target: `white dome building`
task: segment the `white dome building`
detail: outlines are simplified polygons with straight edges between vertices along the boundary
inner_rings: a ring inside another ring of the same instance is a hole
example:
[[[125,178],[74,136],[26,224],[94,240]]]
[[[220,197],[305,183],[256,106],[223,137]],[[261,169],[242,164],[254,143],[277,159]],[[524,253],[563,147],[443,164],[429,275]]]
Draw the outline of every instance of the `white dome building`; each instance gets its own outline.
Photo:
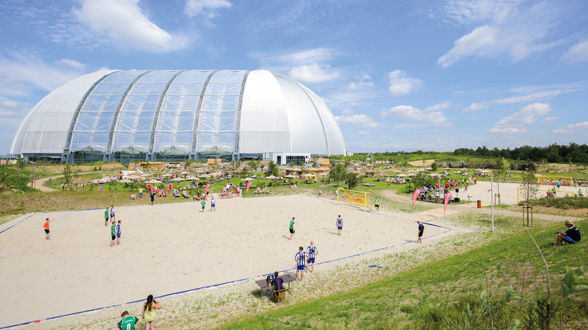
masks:
[[[305,160],[312,156],[345,155],[345,143],[339,127],[331,111],[319,97],[306,87],[286,76],[263,70],[249,71],[141,71],[100,71],[82,76],[60,87],[41,100],[24,119],[16,134],[11,147],[11,154],[32,158],[50,157],[72,162],[150,160],[154,161],[221,158],[226,161],[247,158],[271,159],[280,163]]]

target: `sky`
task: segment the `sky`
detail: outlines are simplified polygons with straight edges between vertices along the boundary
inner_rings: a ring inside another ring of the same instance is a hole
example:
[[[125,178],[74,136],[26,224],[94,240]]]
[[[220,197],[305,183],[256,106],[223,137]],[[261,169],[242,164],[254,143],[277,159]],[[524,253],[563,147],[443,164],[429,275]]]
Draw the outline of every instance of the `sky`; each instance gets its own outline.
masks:
[[[82,75],[100,70],[194,70],[267,70],[288,75],[312,90],[327,103],[340,125],[348,152],[400,151],[452,151],[457,148],[538,146],[588,142],[588,0],[547,1],[503,0],[415,0],[409,1],[335,0],[2,0],[0,10],[0,154],[7,154],[18,126],[32,107],[51,91]]]

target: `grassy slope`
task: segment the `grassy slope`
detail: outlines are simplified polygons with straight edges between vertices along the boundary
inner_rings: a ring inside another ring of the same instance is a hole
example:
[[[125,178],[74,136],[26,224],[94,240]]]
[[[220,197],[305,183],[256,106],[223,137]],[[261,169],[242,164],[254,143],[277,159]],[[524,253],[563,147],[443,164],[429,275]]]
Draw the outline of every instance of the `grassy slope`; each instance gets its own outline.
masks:
[[[450,302],[462,295],[473,294],[478,295],[484,289],[483,280],[485,275],[495,276],[496,264],[504,263],[513,273],[506,277],[513,278],[515,290],[519,289],[514,278],[526,273],[528,284],[537,280],[541,283],[535,283],[534,291],[543,292],[545,287],[542,275],[543,267],[541,259],[532,241],[519,227],[516,234],[502,241],[495,242],[469,252],[419,267],[413,270],[353,291],[310,302],[296,304],[250,318],[225,326],[226,329],[236,329],[331,328],[345,328],[349,327],[366,329],[393,328],[403,327],[410,328],[419,328],[418,324],[413,324],[419,317],[412,318],[402,311],[412,312],[424,304],[437,305],[442,302]],[[586,242],[559,248],[551,248],[555,230],[562,230],[561,225],[543,228],[535,228],[530,231],[544,252],[552,277],[552,289],[557,296],[559,289],[558,281],[562,278],[565,266],[576,267],[588,264],[588,246]],[[588,220],[576,223],[582,232],[588,232]],[[502,295],[505,290],[504,284],[493,288],[495,295]]]

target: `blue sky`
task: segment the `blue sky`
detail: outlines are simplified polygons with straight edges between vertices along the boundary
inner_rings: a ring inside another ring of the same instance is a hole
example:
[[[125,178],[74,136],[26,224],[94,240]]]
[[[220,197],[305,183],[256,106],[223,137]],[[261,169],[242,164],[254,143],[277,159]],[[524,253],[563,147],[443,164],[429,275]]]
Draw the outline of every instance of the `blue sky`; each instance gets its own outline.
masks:
[[[65,1],[1,0],[0,5],[0,118],[2,122],[0,154],[8,153],[14,134],[23,118],[34,105],[52,90],[81,75],[103,69],[263,69],[286,74],[309,87],[326,101],[340,124],[349,151],[446,150],[483,145],[500,148],[557,143],[588,143],[588,0],[548,1],[501,0],[393,1],[355,0],[82,0]]]

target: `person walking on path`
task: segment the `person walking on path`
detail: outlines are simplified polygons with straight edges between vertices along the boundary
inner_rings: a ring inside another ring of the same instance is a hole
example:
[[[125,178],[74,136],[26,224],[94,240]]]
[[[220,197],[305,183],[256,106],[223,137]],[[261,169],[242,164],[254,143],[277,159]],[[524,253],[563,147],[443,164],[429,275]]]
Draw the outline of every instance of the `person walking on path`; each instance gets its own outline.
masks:
[[[305,252],[303,251],[303,247],[301,246],[299,247],[299,251],[295,256],[295,260],[297,263],[296,279],[298,279],[299,272],[301,274],[300,278],[301,282],[303,280],[306,263],[308,261],[309,255]]]
[[[161,309],[161,305],[154,299],[153,295],[149,295],[143,307],[142,317],[144,321],[146,326],[146,330],[155,329],[156,313],[155,309]]]
[[[117,225],[116,228],[117,241],[116,242],[117,245],[120,245],[120,240],[122,232],[121,231],[121,220],[119,220]]]
[[[290,239],[291,241],[295,233],[294,226],[295,222],[295,218],[294,216],[290,222],[289,229],[289,230],[291,234]]]
[[[114,245],[116,238],[116,230],[115,221],[112,221],[111,226],[111,240],[110,247],[114,246],[115,244]]]
[[[114,205],[111,205],[110,212],[110,220],[112,221],[116,221],[115,216],[115,214]]]
[[[153,190],[151,190],[150,195],[151,203],[153,207],[154,204],[154,200],[156,192]]]
[[[309,271],[312,273],[314,269],[315,258],[318,253],[318,249],[314,246],[314,242],[312,241],[311,240],[310,245],[307,249],[309,257],[308,262],[308,266],[310,269]]]
[[[109,220],[109,209],[107,206],[104,214],[105,216],[105,227],[107,227]]]
[[[424,230],[424,225],[419,222],[421,221],[417,221],[418,227],[418,240],[414,242],[417,243],[422,243],[422,237]]]
[[[215,200],[214,195],[212,195],[211,204],[211,211],[215,210],[216,198]]]
[[[117,327],[121,330],[135,330],[135,325],[139,320],[138,318],[134,316],[130,316],[128,311],[124,311],[121,315],[121,319],[122,320],[117,323]]]
[[[336,221],[336,225],[338,230],[338,235],[341,236],[341,234],[343,226],[343,218],[342,220],[341,215],[339,215]]]
[[[46,240],[50,240],[50,228],[49,223],[50,219],[48,218],[46,218],[46,220],[44,224],[43,223],[44,230],[46,234]]]

